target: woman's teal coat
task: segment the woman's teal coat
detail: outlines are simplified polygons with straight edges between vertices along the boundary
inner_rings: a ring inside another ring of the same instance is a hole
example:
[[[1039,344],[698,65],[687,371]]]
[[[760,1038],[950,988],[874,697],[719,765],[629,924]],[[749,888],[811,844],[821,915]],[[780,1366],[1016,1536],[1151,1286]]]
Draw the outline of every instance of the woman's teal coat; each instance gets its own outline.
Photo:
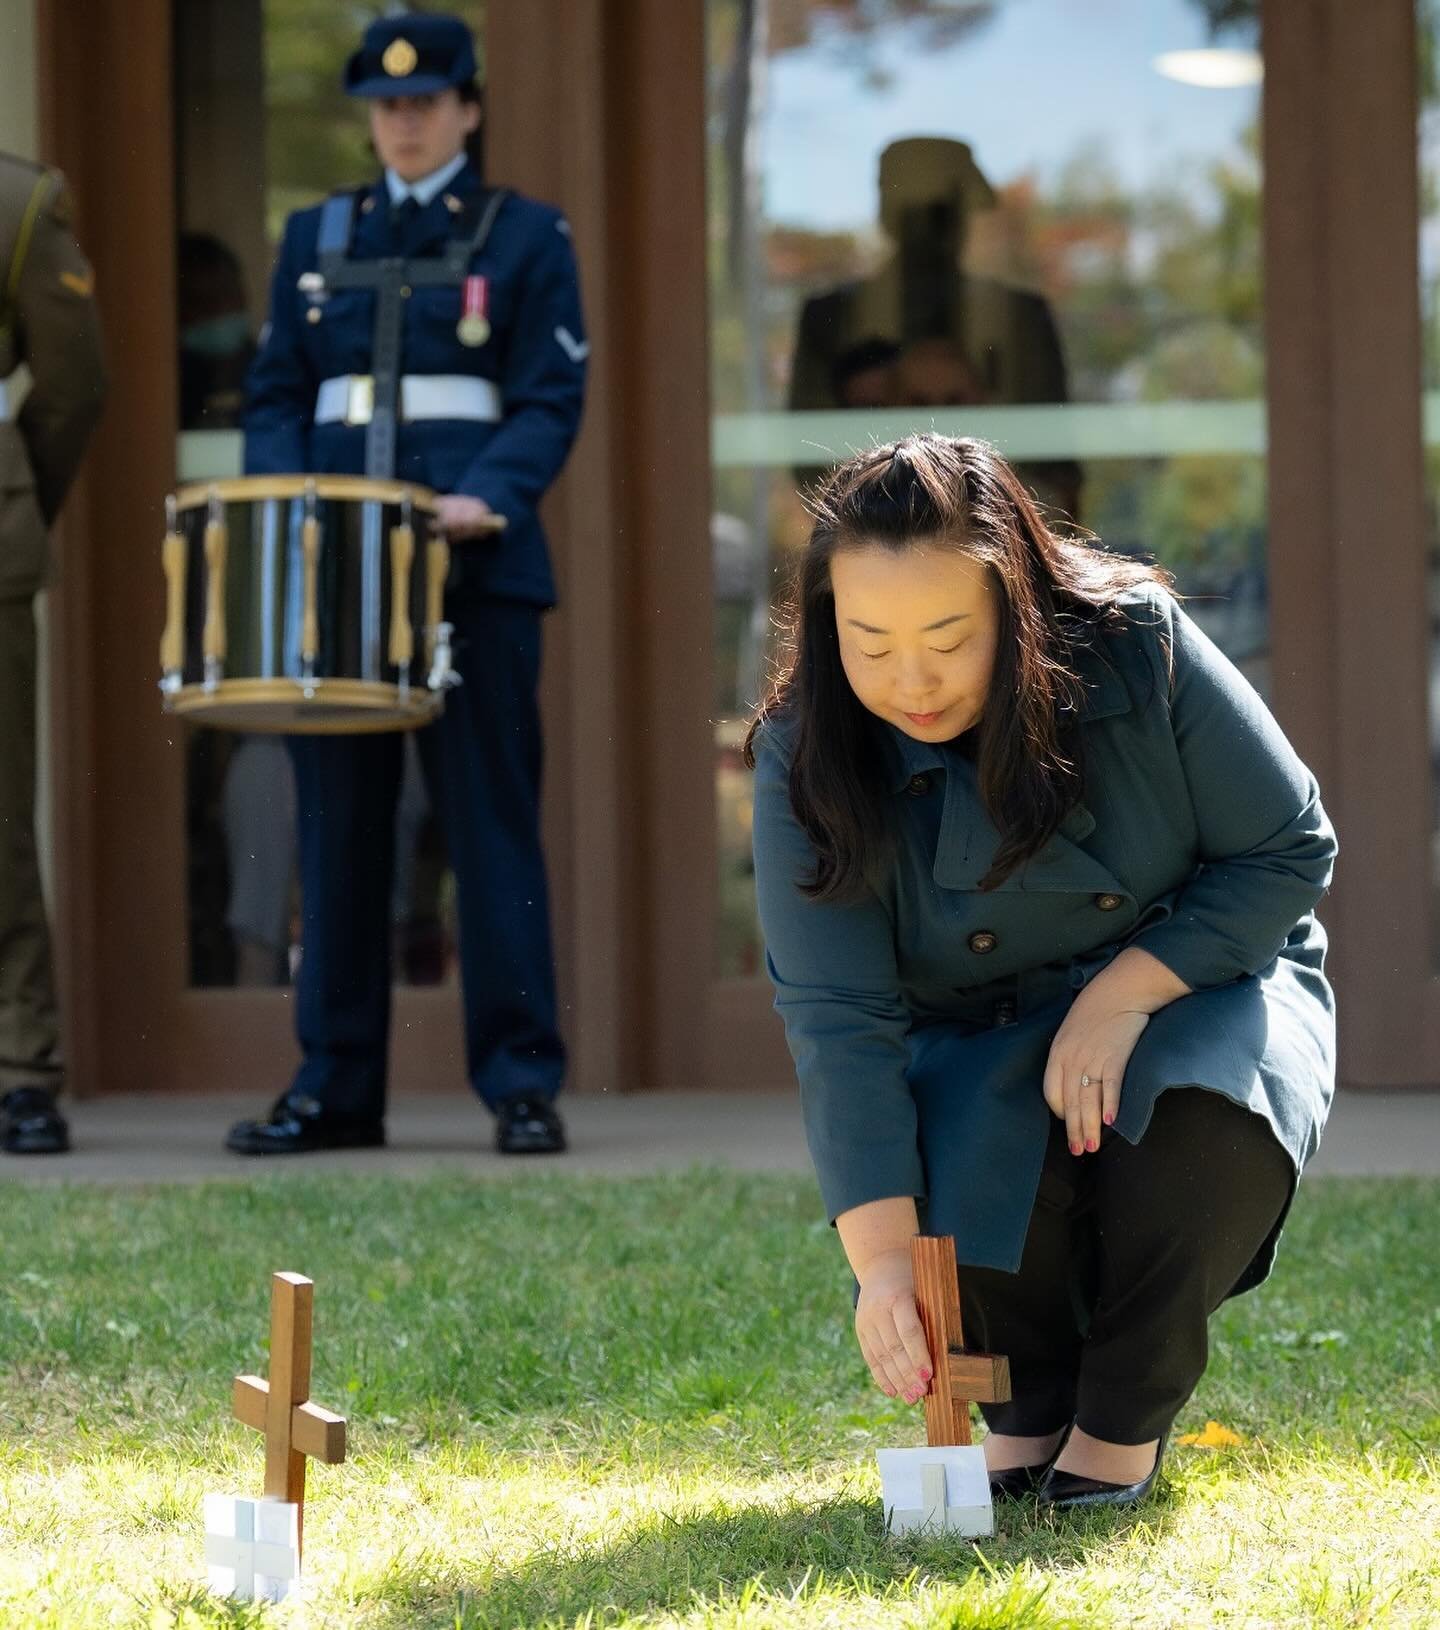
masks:
[[[1152,1017],[1127,1068],[1115,1131],[1138,1142],[1161,1091],[1182,1084],[1212,1089],[1264,1116],[1300,1171],[1316,1147],[1334,1090],[1334,1002],[1323,972],[1326,935],[1312,914],[1330,880],[1337,845],[1314,782],[1253,689],[1166,592],[1146,587],[1122,597],[1127,623],[1082,652],[1085,797],[1045,849],[991,892],[979,890],[999,841],[978,794],[975,764],[950,746],[922,744],[887,726],[896,853],[883,881],[857,903],[813,903],[795,885],[813,873],[813,853],[789,806],[786,719],[773,717],[757,737],[754,846],[759,906],[770,972],[798,1073],[808,1142],[830,1217],[875,1199],[913,1194],[921,1203],[922,1228],[955,1235],[960,1261],[1014,1271],[1019,1263],[1050,1124],[1041,1086],[1050,1043],[1074,995],[1126,945],[1143,946],[1193,991]],[[1272,1263],[1278,1226],[1236,1289],[1258,1283]]]

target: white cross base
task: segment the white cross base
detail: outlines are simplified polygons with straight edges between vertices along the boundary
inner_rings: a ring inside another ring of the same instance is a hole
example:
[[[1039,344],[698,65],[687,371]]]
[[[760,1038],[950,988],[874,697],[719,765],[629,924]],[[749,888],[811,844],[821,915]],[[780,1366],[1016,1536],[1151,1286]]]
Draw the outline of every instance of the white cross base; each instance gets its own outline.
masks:
[[[243,1600],[282,1601],[298,1583],[300,1575],[299,1532],[299,1506],[282,1501],[213,1494],[204,1497],[208,1581],[211,1592]]]
[[[882,1483],[882,1496],[887,1528],[892,1534],[927,1533],[952,1533],[973,1538],[992,1535],[995,1520],[983,1450],[980,1446],[878,1449],[877,1457]]]

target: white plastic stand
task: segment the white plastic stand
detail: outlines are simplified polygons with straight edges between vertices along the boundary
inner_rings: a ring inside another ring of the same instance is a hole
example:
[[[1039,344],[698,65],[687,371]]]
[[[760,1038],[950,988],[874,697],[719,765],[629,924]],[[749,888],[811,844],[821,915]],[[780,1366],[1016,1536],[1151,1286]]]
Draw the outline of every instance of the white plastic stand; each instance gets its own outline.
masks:
[[[936,1446],[877,1450],[877,1457],[882,1483],[882,1497],[887,1529],[893,1534],[955,1534],[968,1537],[986,1537],[994,1532],[994,1517],[983,1447]]]
[[[276,1500],[209,1494],[204,1499],[206,1558],[211,1592],[237,1599],[280,1602],[297,1586],[300,1576],[299,1505]]]

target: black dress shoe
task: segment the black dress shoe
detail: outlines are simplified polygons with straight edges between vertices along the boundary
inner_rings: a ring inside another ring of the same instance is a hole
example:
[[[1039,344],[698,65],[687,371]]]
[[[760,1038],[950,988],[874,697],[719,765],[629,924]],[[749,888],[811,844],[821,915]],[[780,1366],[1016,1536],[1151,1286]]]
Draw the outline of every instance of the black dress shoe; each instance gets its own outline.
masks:
[[[1160,1471],[1165,1445],[1164,1438],[1157,1446],[1155,1462],[1149,1474],[1139,1482],[1131,1484],[1115,1484],[1051,1468],[1037,1490],[1041,1506],[1050,1509],[1075,1509],[1093,1507],[1126,1507],[1138,1504],[1152,1492]]]
[[[0,1097],[0,1149],[12,1155],[66,1153],[70,1147],[67,1123],[56,1107],[53,1095],[44,1088],[17,1088]]]
[[[543,1098],[520,1095],[502,1101],[497,1111],[496,1143],[500,1152],[510,1154],[558,1153],[566,1149],[566,1140],[562,1122],[551,1104]]]
[[[1052,1459],[1036,1465],[1010,1468],[990,1473],[989,1478],[991,1498],[1025,1499],[1036,1494],[1052,1464]]]
[[[381,1147],[385,1142],[384,1123],[379,1119],[359,1120],[326,1115],[316,1099],[285,1096],[279,1098],[266,1121],[243,1120],[232,1126],[225,1140],[226,1148],[239,1154],[252,1155],[294,1154],[339,1149]]]

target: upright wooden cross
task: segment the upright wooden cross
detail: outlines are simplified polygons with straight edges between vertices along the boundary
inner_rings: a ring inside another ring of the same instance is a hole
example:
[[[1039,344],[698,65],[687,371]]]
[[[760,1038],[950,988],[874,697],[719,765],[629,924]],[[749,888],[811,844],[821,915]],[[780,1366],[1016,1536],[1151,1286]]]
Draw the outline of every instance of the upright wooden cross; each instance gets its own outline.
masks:
[[[924,1402],[928,1445],[933,1446],[972,1445],[968,1402],[1007,1402],[1012,1395],[1007,1357],[964,1351],[955,1246],[953,1236],[920,1236],[912,1238],[911,1249],[916,1304],[934,1366],[934,1375]]]
[[[303,1510],[307,1456],[331,1465],[343,1462],[346,1452],[346,1420],[309,1401],[312,1347],[313,1281],[296,1273],[280,1272],[273,1275],[270,1338],[270,1380],[242,1374],[234,1382],[233,1413],[240,1422],[266,1434],[265,1497],[293,1503],[297,1508],[300,1542],[303,1546]]]

